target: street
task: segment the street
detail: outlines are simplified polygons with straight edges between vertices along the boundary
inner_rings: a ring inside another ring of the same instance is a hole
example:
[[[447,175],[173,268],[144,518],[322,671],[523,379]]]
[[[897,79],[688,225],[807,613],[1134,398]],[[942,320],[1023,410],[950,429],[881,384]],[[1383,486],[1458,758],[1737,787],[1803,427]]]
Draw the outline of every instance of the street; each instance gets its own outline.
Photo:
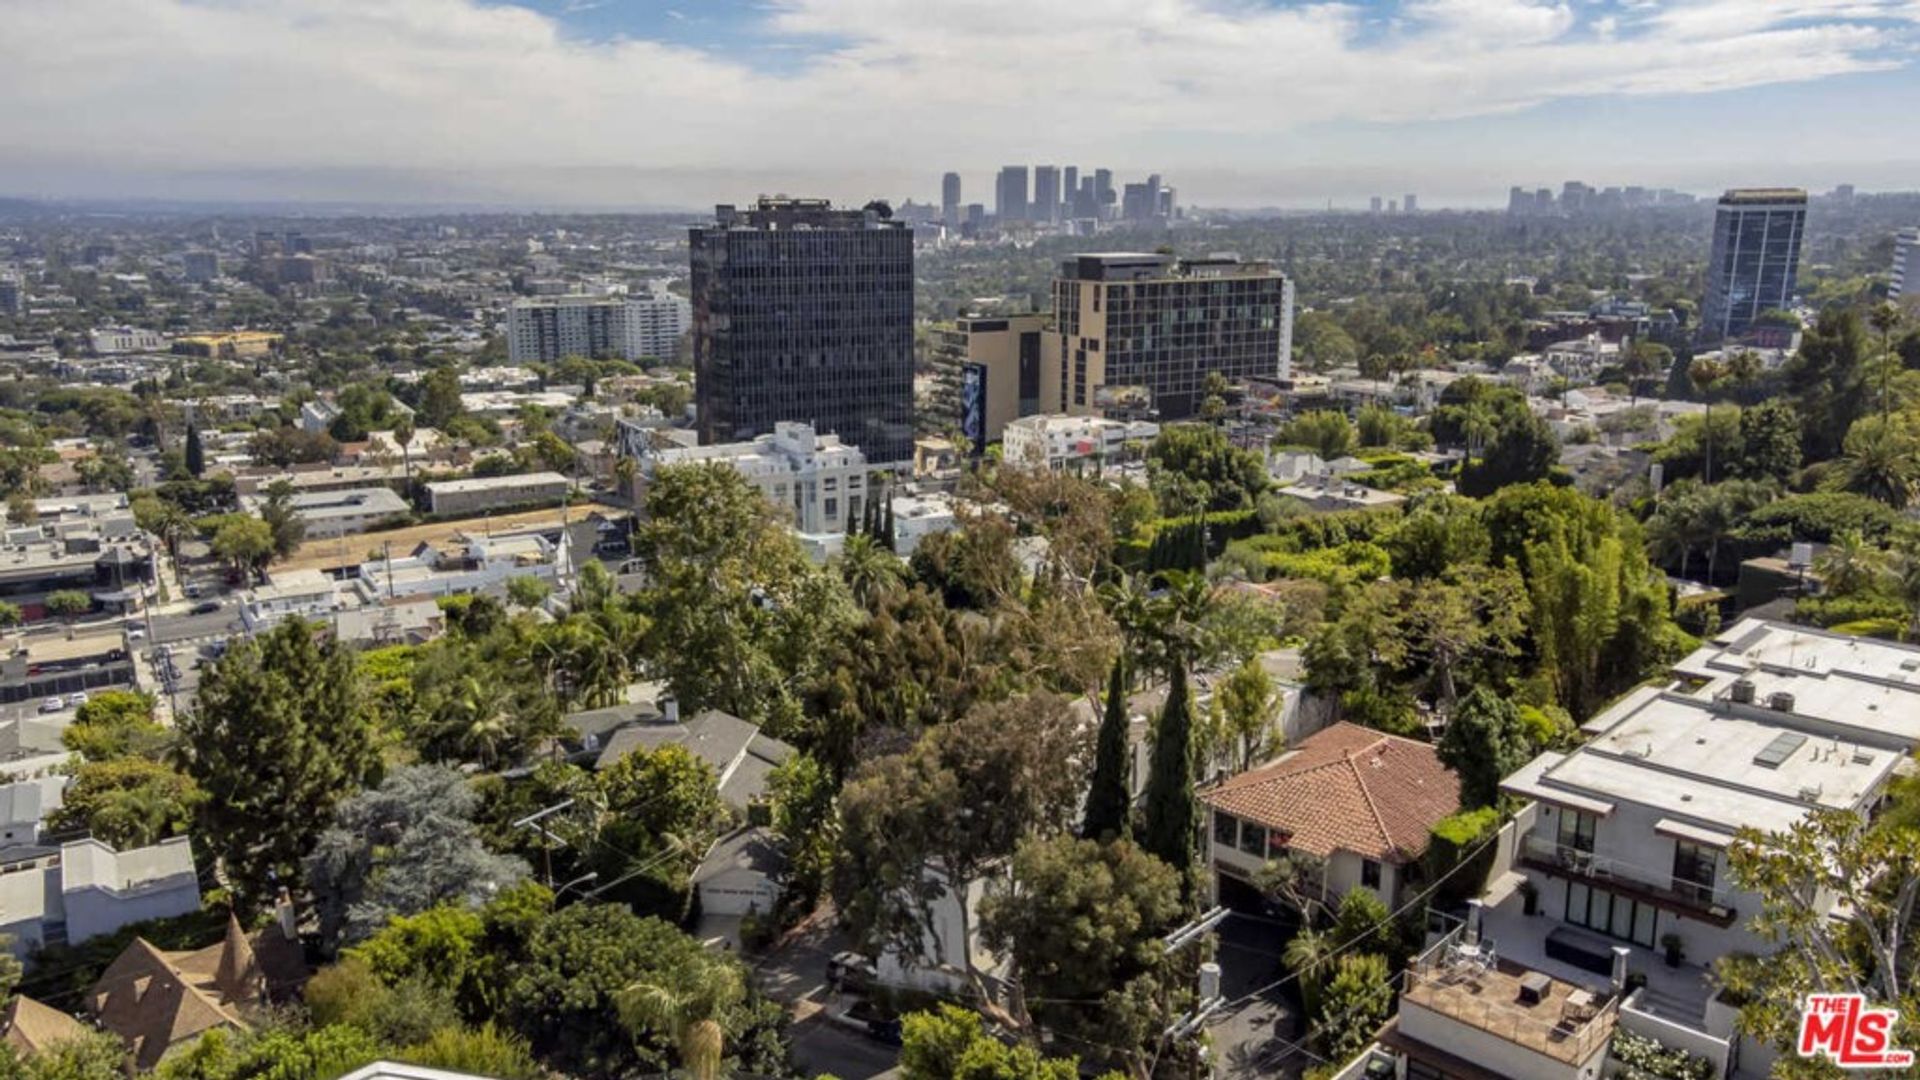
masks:
[[[1291,986],[1272,987],[1289,975],[1281,960],[1281,952],[1293,929],[1284,921],[1238,912],[1217,930],[1218,960],[1222,968],[1222,995],[1235,1006],[1218,1015],[1209,1028],[1218,1057],[1217,1076],[1234,1080],[1296,1076],[1312,1060],[1301,1053],[1288,1054],[1298,1003]]]

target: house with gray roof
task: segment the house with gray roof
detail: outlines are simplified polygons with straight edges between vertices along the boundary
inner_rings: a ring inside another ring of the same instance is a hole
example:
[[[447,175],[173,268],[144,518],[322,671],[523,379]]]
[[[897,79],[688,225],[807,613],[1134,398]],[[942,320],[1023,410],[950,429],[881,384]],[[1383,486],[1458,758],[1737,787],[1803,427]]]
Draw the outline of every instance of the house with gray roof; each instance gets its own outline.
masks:
[[[637,750],[651,751],[667,745],[680,745],[706,762],[714,769],[720,796],[729,806],[741,811],[765,794],[768,775],[795,752],[792,746],[761,732],[759,726],[718,710],[709,709],[683,720],[673,699],[665,699],[662,712],[649,705],[628,704],[571,714],[564,721],[573,731],[589,734],[601,747],[593,765],[603,770]]]

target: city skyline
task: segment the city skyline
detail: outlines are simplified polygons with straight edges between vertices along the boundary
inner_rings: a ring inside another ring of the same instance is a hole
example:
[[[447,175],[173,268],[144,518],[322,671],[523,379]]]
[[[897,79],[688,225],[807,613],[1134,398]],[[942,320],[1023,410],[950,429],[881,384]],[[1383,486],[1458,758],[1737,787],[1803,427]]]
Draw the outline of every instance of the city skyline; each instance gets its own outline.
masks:
[[[896,0],[728,1],[680,7],[618,0],[422,0],[402,5],[284,0],[245,6],[174,0],[135,5],[29,0],[11,6],[0,50],[0,87],[14,105],[0,121],[0,196],[467,204],[691,210],[764,192],[805,192],[856,205],[874,196],[937,202],[940,171],[961,160],[967,190],[985,193],[996,162],[1103,162],[1119,175],[1178,175],[1183,203],[1224,207],[1363,207],[1369,194],[1419,191],[1423,208],[1504,206],[1509,186],[1619,173],[1634,160],[1634,182],[1706,194],[1744,184],[1909,188],[1918,119],[1869,106],[1920,91],[1912,60],[1920,10],[1889,0],[1552,4],[1431,0],[1361,5],[1231,5],[1175,0],[1123,18],[1051,18],[1023,3],[1020,17],[1064,30],[1009,36],[995,5],[902,9]],[[1796,130],[1796,162],[1770,160],[1761,134]],[[1108,107],[1066,108],[1068,97]]]

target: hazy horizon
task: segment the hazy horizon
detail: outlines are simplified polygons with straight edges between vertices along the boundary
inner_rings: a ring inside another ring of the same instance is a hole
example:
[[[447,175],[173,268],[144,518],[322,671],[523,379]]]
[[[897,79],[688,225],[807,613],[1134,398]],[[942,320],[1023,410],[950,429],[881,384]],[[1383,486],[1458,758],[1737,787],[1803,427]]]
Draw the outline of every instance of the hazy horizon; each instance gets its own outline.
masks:
[[[45,199],[356,204],[689,212],[766,193],[937,201],[943,171],[962,173],[965,201],[993,205],[992,176],[1003,163],[1113,168],[1117,184],[1160,172],[1188,206],[1347,210],[1414,191],[1425,209],[1501,207],[1509,186],[1644,185],[1710,195],[1733,185],[1914,190],[1920,118],[1885,103],[1919,99],[1920,4],[1909,0],[1439,0],[1306,4],[1229,0],[983,0],[962,5],[886,0],[716,0],[683,6],[639,0],[144,0],[15,0],[0,45],[0,195]]]

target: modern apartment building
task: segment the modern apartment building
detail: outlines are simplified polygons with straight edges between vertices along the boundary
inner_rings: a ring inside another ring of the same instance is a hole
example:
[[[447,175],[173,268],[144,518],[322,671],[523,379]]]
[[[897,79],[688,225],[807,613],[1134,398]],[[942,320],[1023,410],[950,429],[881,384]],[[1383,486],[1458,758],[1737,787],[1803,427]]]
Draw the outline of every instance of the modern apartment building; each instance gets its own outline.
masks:
[[[913,430],[914,318],[913,233],[875,204],[864,209],[834,209],[823,199],[762,198],[753,208],[716,207],[716,222],[690,230],[698,429],[703,444],[735,443],[772,433],[783,420],[805,423],[817,432],[837,434],[878,466],[911,460]]]
[[[527,507],[556,503],[571,489],[571,481],[555,471],[536,473],[460,479],[425,484],[432,514],[452,517],[469,516],[507,507]]]
[[[1208,374],[1217,371],[1233,382],[1252,377],[1287,379],[1291,374],[1293,283],[1266,263],[1224,254],[1182,261],[1166,254],[1082,254],[1065,261],[1053,284],[1054,332],[1042,385],[1042,411],[1084,414],[1152,409],[1164,420],[1192,416],[1201,403]]]
[[[1888,297],[1895,300],[1920,296],[1920,227],[1908,227],[1896,233]]]
[[[1703,342],[1715,342],[1743,334],[1765,310],[1788,308],[1796,291],[1798,262],[1807,209],[1807,194],[1803,189],[1731,189],[1722,196],[1717,206],[1700,335]]]
[[[1023,165],[1009,165],[1002,168],[997,176],[995,213],[998,221],[1003,224],[1029,220],[1028,195],[1028,168]]]
[[[1047,315],[1030,313],[1006,316],[960,318],[951,326],[933,330],[931,354],[937,385],[928,403],[932,431],[958,431],[972,443],[976,453],[988,443],[999,441],[1008,422],[1040,411],[1042,377],[1047,341]]]
[[[1130,441],[1148,443],[1158,436],[1159,425],[1143,420],[1120,421],[1088,416],[1056,415],[1034,415],[1020,418],[1005,425],[1002,434],[1002,459],[1007,465],[1028,468],[1044,468],[1056,471],[1086,464],[1118,463],[1125,457],[1125,445]]]
[[[25,309],[25,298],[24,287],[19,277],[0,275],[0,316],[17,316],[23,314]]]
[[[866,495],[867,460],[863,453],[834,435],[817,433],[805,423],[781,422],[773,433],[743,442],[659,450],[643,459],[643,468],[648,476],[661,466],[721,462],[735,470],[777,506],[790,513],[794,528],[808,534],[843,533],[859,525]]]
[[[691,321],[691,304],[669,294],[637,297],[605,296],[564,296],[516,301],[509,310],[508,327],[509,356],[513,363],[552,362],[568,356],[637,360],[643,357],[671,359]]]

